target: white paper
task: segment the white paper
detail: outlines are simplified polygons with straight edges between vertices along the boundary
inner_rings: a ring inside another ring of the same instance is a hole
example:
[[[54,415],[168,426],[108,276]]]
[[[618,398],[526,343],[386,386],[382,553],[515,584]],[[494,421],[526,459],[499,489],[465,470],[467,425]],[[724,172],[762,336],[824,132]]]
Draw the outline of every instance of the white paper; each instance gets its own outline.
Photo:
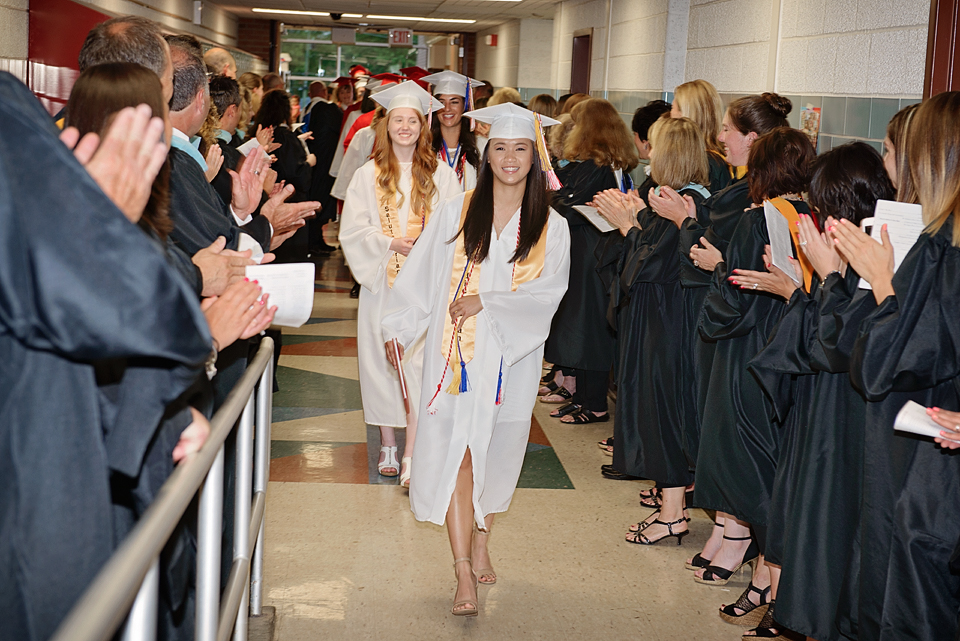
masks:
[[[781,212],[769,201],[764,201],[764,213],[769,237],[772,256],[772,264],[781,270],[797,284],[801,283],[794,270],[789,258],[795,258],[793,251],[793,244],[788,222]]]
[[[575,206],[573,208],[580,213],[601,232],[604,233],[617,229],[604,218],[599,214],[597,208],[585,205]]]
[[[921,205],[884,200],[878,200],[872,222],[871,237],[880,242],[882,225],[886,224],[889,237],[894,250],[894,273],[898,270],[900,265],[923,231],[925,226],[923,222]],[[868,282],[861,279],[858,286],[863,289],[872,289]]]
[[[246,267],[246,278],[258,281],[265,294],[269,294],[268,305],[278,307],[272,324],[289,327],[300,327],[309,320],[313,308],[315,280],[315,265],[311,263],[295,263],[293,264],[278,264],[252,265]]]
[[[908,401],[898,413],[895,420],[894,429],[898,431],[902,431],[933,438],[940,436],[940,432],[946,430],[934,421],[931,417],[927,415],[925,407],[913,401]]]

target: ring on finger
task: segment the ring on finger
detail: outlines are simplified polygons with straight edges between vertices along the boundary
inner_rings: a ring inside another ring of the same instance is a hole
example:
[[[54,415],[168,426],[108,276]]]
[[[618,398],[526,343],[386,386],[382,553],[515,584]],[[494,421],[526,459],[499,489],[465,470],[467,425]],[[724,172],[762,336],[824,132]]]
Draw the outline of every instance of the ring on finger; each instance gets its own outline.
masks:
[[[752,289],[755,290],[758,288],[758,283],[755,283],[752,285]]]

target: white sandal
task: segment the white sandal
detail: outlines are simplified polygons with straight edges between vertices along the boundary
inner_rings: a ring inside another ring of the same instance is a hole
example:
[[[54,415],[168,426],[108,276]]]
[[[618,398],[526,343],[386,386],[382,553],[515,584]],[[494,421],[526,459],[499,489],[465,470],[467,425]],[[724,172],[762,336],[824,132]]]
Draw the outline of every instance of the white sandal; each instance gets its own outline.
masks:
[[[409,488],[410,484],[412,457],[403,457],[401,460],[401,471],[399,479],[399,485],[404,488]],[[407,468],[404,470],[404,465]]]
[[[383,462],[378,462],[378,472],[381,476],[388,477],[395,477],[399,475],[399,463],[397,459],[397,446],[384,446],[380,448],[381,454],[385,454]],[[392,473],[387,473],[383,470],[392,470]]]

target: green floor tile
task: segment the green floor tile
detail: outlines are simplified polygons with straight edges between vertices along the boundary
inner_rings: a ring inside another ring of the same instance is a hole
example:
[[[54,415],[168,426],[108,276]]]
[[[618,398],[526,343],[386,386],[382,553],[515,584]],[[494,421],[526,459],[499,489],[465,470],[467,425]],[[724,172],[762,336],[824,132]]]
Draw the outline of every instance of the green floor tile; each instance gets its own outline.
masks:
[[[276,375],[281,390],[274,394],[273,403],[274,407],[285,407],[342,408],[346,410],[362,410],[359,381],[281,366],[277,368]]]
[[[574,489],[572,482],[564,469],[552,447],[526,452],[524,461],[517,487],[522,488],[547,489]]]

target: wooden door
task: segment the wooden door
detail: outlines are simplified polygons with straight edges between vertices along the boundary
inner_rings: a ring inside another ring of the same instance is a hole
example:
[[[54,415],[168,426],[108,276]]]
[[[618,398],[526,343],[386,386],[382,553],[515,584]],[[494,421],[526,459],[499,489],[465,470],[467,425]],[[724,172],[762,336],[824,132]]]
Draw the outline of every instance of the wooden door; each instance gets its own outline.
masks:
[[[570,88],[570,93],[584,93],[589,94],[590,84],[591,50],[592,29],[585,33],[575,32],[573,40]]]

